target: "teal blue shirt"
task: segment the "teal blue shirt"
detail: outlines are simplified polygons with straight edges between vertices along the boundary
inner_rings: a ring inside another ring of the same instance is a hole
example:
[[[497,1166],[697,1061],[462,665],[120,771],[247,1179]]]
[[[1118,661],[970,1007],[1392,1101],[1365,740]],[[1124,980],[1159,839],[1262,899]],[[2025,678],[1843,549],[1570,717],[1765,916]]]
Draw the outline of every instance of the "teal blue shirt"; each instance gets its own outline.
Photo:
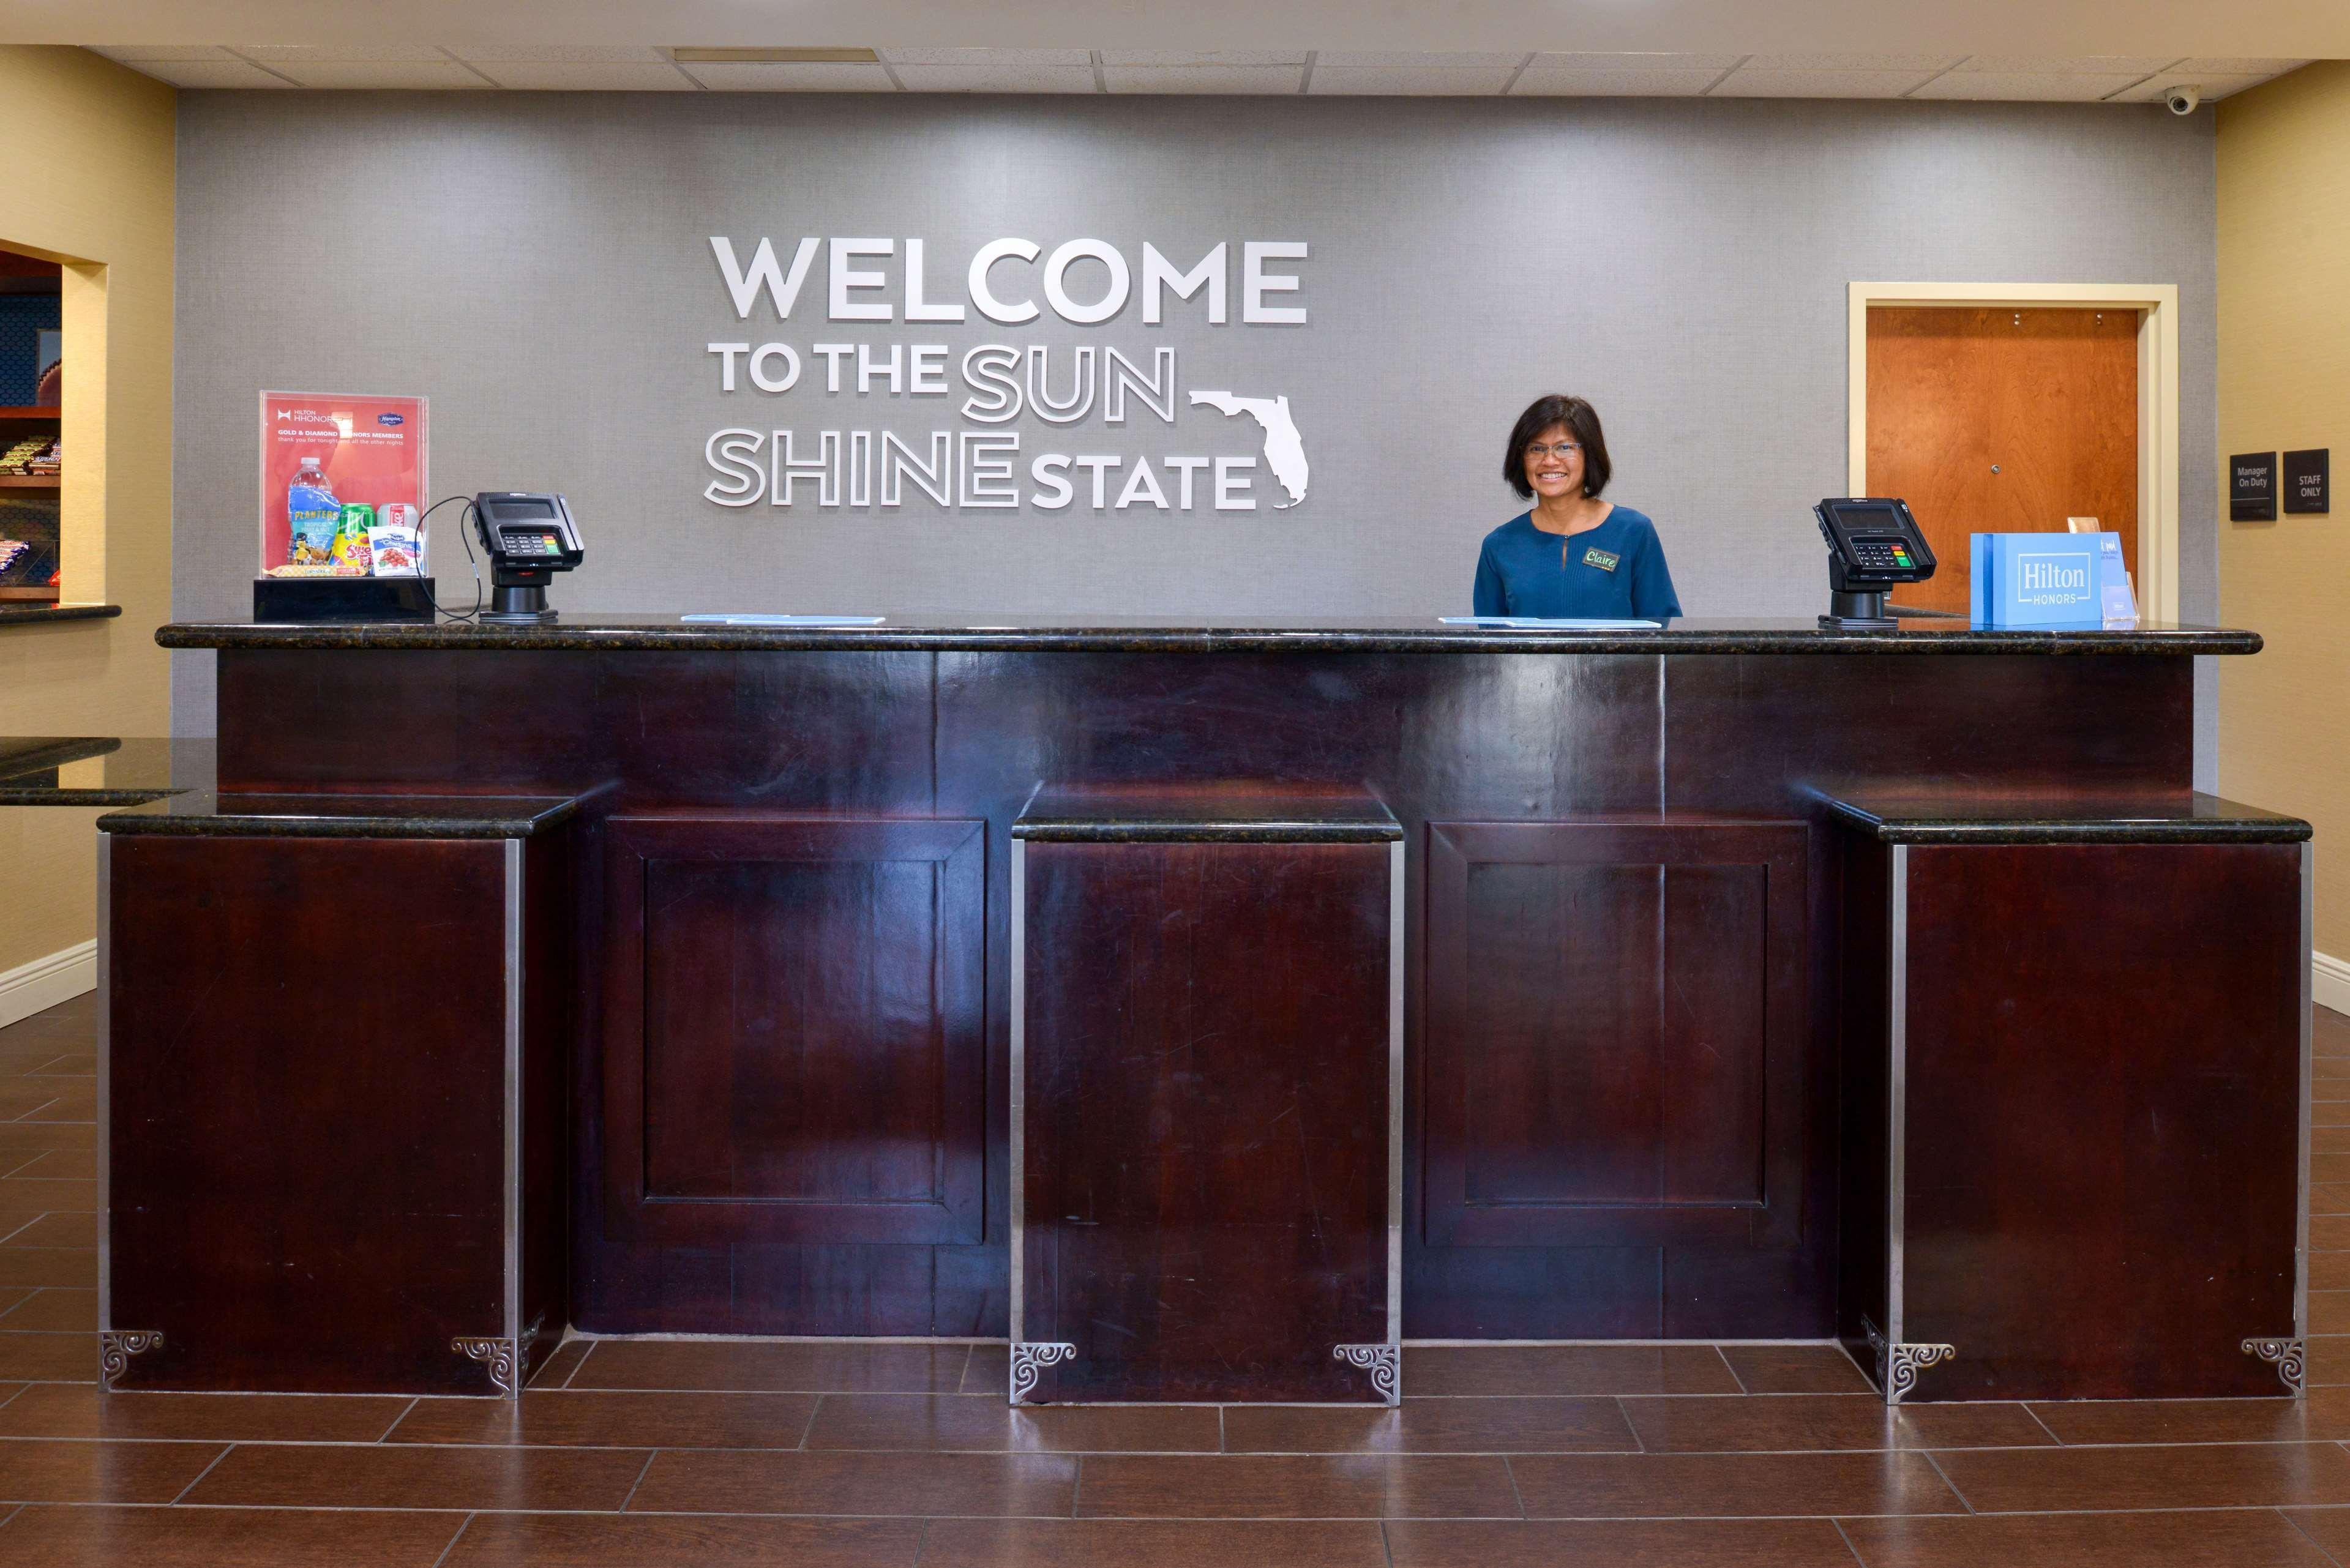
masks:
[[[1565,537],[1539,530],[1523,513],[1492,531],[1484,541],[1474,581],[1473,615],[1570,618],[1663,619],[1682,614],[1655,525],[1644,514],[1618,505],[1594,529]]]

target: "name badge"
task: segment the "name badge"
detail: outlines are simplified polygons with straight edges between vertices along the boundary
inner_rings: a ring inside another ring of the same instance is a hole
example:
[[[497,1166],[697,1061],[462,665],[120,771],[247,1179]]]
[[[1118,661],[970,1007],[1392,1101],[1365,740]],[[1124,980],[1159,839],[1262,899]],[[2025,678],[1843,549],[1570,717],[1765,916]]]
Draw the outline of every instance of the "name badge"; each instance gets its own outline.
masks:
[[[1617,555],[1602,550],[1595,545],[1587,548],[1582,558],[1584,563],[1604,571],[1612,572],[1617,567],[1619,561]]]

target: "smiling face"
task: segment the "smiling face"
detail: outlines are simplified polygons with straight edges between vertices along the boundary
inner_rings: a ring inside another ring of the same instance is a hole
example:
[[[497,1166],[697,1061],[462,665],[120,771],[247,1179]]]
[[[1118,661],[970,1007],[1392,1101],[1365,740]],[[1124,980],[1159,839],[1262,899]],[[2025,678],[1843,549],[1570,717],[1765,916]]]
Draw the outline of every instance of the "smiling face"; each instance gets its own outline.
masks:
[[[1555,502],[1583,494],[1586,472],[1585,457],[1575,435],[1565,423],[1550,425],[1523,450],[1523,474],[1540,502]]]

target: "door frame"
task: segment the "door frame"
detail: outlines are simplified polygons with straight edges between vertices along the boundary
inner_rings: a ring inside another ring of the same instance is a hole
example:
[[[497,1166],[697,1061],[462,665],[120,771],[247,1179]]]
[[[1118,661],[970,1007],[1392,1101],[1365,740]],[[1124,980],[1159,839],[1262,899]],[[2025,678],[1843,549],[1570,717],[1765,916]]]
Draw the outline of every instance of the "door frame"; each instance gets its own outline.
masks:
[[[1867,313],[1871,306],[2031,307],[2055,306],[2128,309],[2138,316],[2138,441],[2137,597],[2142,616],[2174,624],[2178,620],[2179,558],[2178,303],[2177,285],[1851,282],[1848,286],[1848,416],[1847,493],[1857,496],[1869,494],[1866,478]]]

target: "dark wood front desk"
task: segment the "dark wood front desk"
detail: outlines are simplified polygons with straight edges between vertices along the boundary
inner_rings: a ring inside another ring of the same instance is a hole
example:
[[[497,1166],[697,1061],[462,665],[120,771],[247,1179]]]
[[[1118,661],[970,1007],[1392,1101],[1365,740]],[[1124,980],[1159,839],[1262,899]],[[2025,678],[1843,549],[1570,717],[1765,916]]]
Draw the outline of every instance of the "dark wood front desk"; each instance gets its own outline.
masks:
[[[2191,794],[2191,655],[2256,652],[2250,633],[1986,633],[1939,621],[1850,635],[1791,621],[1607,633],[1440,628],[1430,623],[732,628],[636,617],[523,630],[444,626],[166,628],[166,647],[218,649],[218,788],[109,816],[106,1329],[114,1386],[511,1392],[569,1325],[588,1333],[1009,1337],[1027,1398],[1392,1398],[1399,1339],[1845,1338],[1893,1397],[2283,1394],[2299,1370],[2306,1089],[2306,826]]]

